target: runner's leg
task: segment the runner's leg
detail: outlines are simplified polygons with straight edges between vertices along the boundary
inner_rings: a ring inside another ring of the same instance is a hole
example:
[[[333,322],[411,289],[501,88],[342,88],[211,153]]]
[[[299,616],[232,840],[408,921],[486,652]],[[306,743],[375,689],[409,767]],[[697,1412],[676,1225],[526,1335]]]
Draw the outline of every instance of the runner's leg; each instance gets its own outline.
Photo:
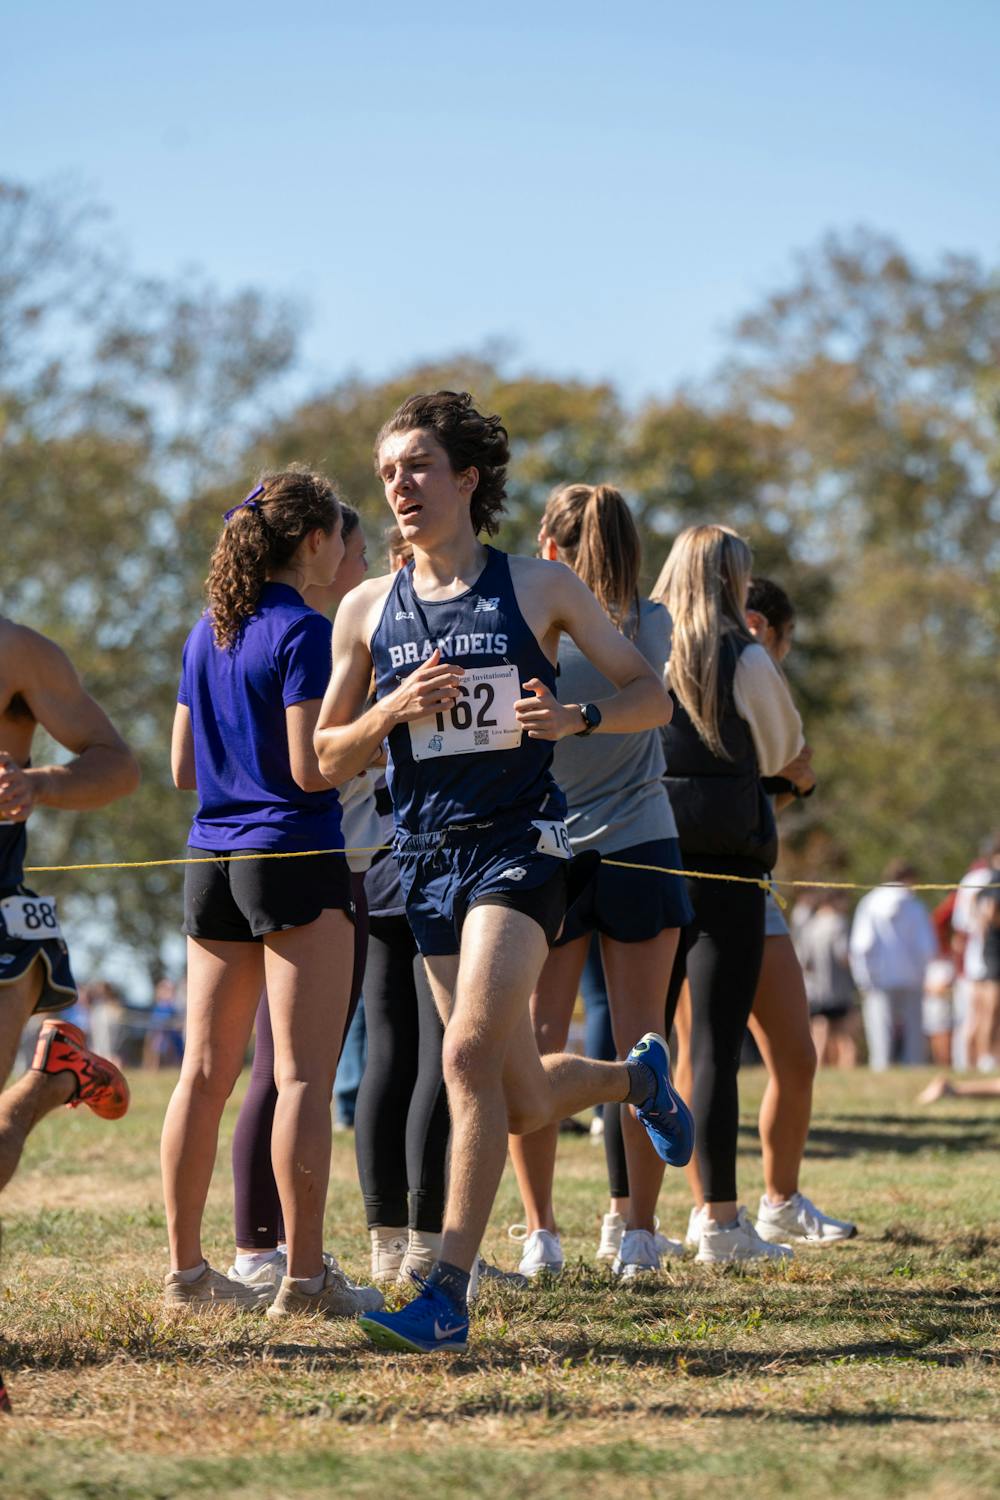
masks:
[[[490,905],[472,906],[463,928],[461,958],[428,958],[427,965],[437,1003],[448,1018],[444,1046],[444,1069],[453,1124],[448,1196],[441,1259],[468,1272],[484,1234],[505,1161],[507,1129],[523,1134],[595,1103],[624,1099],[630,1087],[625,1064],[597,1062],[563,1054],[539,1059],[527,1001],[549,951],[543,930],[533,919],[511,909]]]
[[[161,1162],[172,1270],[190,1270],[202,1262],[201,1220],[215,1162],[219,1124],[224,1107],[239,1077],[263,980],[263,957],[261,944],[188,938],[187,1035],[180,1076],[167,1108],[161,1140]]]
[[[817,1052],[810,1033],[808,1007],[801,968],[789,935],[766,936],[763,959],[749,1025],[769,1074],[759,1116],[766,1196],[774,1203],[786,1201],[798,1191],[800,1170],[810,1123]]]
[[[538,1053],[543,1056],[564,1051],[579,985],[590,942],[589,933],[574,941],[550,950],[531,1001],[531,1014]],[[511,1135],[508,1144],[524,1208],[528,1234],[540,1228],[556,1232],[553,1198],[553,1186],[560,1124],[556,1122],[528,1135]]]
[[[75,1079],[71,1073],[45,1074],[30,1071],[0,1095],[0,1192],[14,1175],[28,1135],[41,1118],[54,1109],[69,1102],[75,1090]],[[14,1062],[21,1035],[41,992],[43,981],[43,960],[39,957],[19,980],[0,988],[0,1080],[6,1079]]]
[[[602,935],[601,949],[618,1057],[625,1058],[634,1044],[649,1031],[659,1032],[663,1024],[663,997],[670,978],[678,943],[678,928],[666,928],[649,940],[631,943],[619,942]],[[655,1211],[665,1168],[632,1108],[621,1110],[621,1125],[628,1169],[629,1197],[627,1228],[653,1231]]]
[[[330,1104],[334,1076],[350,998],[353,927],[345,912],[328,907],[313,923],[265,936],[264,944],[265,969],[275,1047],[275,1078],[279,1092],[272,1130],[272,1159],[282,1205],[289,1250],[288,1276],[309,1279],[323,1273],[322,1230],[329,1175],[332,1138]]]

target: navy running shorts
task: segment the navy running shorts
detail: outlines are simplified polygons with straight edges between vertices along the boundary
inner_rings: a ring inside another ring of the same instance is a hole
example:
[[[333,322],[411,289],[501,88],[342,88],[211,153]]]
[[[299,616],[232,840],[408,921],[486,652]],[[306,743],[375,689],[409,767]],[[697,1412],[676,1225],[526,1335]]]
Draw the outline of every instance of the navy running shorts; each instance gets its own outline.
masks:
[[[353,920],[354,912],[349,869],[344,855],[326,853],[286,859],[224,859],[223,852],[188,846],[188,856],[211,861],[185,866],[183,931],[192,938],[214,941],[255,942],[268,934],[308,925],[317,919],[325,909],[343,909]],[[233,850],[239,855],[265,851]]]
[[[678,869],[683,868],[683,860],[677,839],[661,839],[640,844],[605,855],[593,880],[567,916],[557,947],[594,932],[602,933],[616,941],[632,943],[650,940],[665,929],[682,927],[694,919],[684,877],[620,868],[614,862],[621,861]]]
[[[539,850],[540,831],[521,816],[515,821],[506,819],[449,829],[442,835],[399,835],[395,851],[408,919],[420,952],[425,956],[455,955],[459,950],[462,924],[473,905],[501,905],[528,915],[541,926],[551,947],[560,930],[568,907],[577,899],[579,888],[587,884],[599,862],[598,857],[562,858]]]
[[[71,968],[67,946],[61,936],[35,939],[14,935],[9,930],[0,906],[0,1000],[3,988],[17,983],[40,957],[43,986],[34,1007],[34,1013],[63,1010],[73,1005],[77,997],[77,987]],[[0,901],[12,896],[27,898],[28,902],[41,901],[54,912],[54,904],[20,884],[17,888],[0,891]]]

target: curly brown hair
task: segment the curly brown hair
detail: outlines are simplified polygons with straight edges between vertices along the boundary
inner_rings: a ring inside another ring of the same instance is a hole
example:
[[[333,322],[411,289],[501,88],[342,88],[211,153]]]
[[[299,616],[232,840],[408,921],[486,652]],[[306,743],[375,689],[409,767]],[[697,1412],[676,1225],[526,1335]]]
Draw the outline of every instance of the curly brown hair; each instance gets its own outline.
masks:
[[[323,475],[295,466],[283,471],[263,474],[258,481],[258,497],[234,510],[225,525],[214,550],[205,586],[214,639],[218,648],[232,650],[239,642],[244,626],[257,607],[268,572],[288,566],[307,534],[318,528],[330,535],[341,518],[341,509],[331,482]]]
[[[471,498],[470,515],[474,531],[496,534],[505,499],[506,467],[510,456],[507,432],[498,415],[482,415],[474,406],[471,394],[444,390],[432,394],[414,395],[407,399],[383,425],[376,438],[374,450],[376,474],[379,470],[378,452],[386,438],[393,434],[419,430],[430,431],[446,452],[453,472],[457,475],[474,466],[480,476]]]

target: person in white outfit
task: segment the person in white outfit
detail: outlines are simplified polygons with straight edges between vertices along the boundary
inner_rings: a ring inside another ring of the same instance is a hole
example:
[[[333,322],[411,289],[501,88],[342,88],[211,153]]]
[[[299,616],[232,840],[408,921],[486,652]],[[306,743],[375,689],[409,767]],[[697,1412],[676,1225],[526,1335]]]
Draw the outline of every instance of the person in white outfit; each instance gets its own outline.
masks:
[[[909,888],[915,879],[915,870],[904,860],[894,860],[887,866],[883,878],[886,883],[863,896],[855,912],[850,941],[850,963],[853,977],[862,995],[862,1012],[871,1069],[883,1072],[893,1060],[896,1033],[901,1033],[900,1060],[904,1065],[919,1065],[925,1061],[926,1047],[922,1024],[922,999],[925,969],[937,953],[937,940],[927,909]]]

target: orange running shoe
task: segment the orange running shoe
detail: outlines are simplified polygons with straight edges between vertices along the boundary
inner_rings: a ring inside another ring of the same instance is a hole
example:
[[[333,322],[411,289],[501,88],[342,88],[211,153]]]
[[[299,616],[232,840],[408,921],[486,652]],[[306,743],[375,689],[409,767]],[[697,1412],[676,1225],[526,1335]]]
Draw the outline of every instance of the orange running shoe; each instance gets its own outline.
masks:
[[[33,1070],[53,1075],[68,1071],[76,1077],[77,1091],[66,1107],[75,1108],[84,1102],[99,1117],[110,1120],[121,1118],[129,1109],[130,1093],[126,1078],[112,1062],[87,1048],[84,1035],[78,1027],[57,1019],[48,1019],[42,1024],[31,1066]]]

